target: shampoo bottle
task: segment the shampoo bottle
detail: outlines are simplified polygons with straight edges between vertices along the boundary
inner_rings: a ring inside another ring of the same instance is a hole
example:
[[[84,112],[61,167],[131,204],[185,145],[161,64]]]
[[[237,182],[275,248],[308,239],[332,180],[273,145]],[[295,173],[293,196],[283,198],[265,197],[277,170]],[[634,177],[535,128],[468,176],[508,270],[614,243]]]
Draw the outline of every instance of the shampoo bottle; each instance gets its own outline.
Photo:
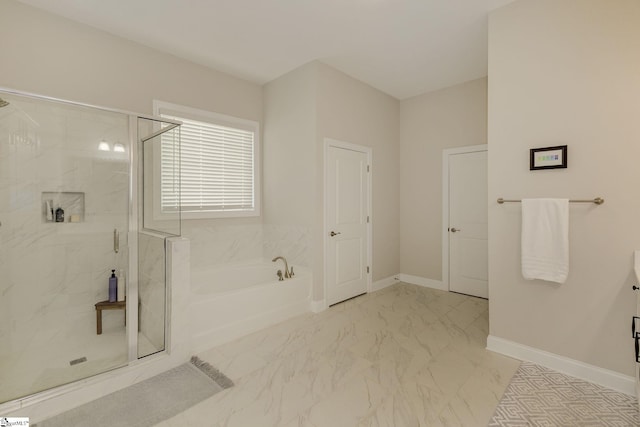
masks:
[[[64,210],[60,207],[58,207],[55,212],[55,222],[64,222]]]
[[[118,279],[115,274],[115,269],[114,269],[110,278],[109,279],[109,302],[115,302],[117,301],[117,297]]]
[[[54,222],[54,216],[53,205],[53,201],[51,200],[47,200],[46,203],[46,218],[47,222]]]
[[[122,302],[120,301],[125,301],[125,292],[126,282],[124,270],[120,269],[118,273],[117,288],[117,301]]]

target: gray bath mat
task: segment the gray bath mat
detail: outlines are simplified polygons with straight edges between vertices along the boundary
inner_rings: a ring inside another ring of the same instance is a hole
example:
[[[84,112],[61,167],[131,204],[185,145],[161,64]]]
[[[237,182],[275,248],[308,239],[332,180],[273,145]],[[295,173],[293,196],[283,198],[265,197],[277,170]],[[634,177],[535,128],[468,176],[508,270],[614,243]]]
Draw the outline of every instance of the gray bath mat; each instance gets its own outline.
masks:
[[[517,427],[556,426],[560,427],[579,426],[596,426],[600,427],[611,426],[619,427],[640,425],[640,420],[637,400],[633,397],[595,384],[559,373],[532,363],[523,362],[512,379],[491,420],[488,427]]]
[[[149,427],[174,416],[192,406],[233,385],[227,377],[209,364],[193,356],[190,363],[186,363],[166,372],[63,413],[44,421],[37,423],[34,427],[145,427]]]

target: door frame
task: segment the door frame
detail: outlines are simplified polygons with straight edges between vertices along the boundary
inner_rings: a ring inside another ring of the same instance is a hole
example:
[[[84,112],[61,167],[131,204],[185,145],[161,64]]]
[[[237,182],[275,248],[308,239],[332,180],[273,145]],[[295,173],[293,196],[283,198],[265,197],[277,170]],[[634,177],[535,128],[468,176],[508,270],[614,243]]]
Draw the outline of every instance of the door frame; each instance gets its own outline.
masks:
[[[488,144],[483,144],[479,145],[467,146],[462,147],[445,149],[443,150],[442,165],[442,284],[445,289],[450,290],[450,279],[449,270],[450,266],[449,257],[449,200],[449,157],[452,155],[473,153],[476,152],[488,151]]]
[[[327,226],[328,222],[328,167],[329,149],[330,147],[354,151],[366,154],[369,168],[367,175],[367,208],[369,219],[366,229],[367,237],[367,265],[369,268],[367,275],[367,293],[371,292],[373,271],[372,260],[372,228],[373,224],[372,203],[372,176],[373,172],[372,157],[373,149],[369,147],[351,143],[329,138],[324,138],[323,198],[323,223],[322,227],[323,239],[323,305],[322,309],[328,308],[327,254],[329,241],[328,236],[329,230]]]

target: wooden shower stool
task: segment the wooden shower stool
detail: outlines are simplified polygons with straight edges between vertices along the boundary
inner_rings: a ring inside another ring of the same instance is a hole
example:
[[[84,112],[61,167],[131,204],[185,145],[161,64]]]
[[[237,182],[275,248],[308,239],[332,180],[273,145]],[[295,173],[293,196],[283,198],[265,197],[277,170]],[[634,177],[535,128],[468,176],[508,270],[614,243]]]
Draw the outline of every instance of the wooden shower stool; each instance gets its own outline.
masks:
[[[102,310],[125,310],[125,327],[126,325],[126,300],[124,301],[109,302],[108,300],[105,301],[99,302],[95,304],[97,324],[97,333],[98,335],[102,334]]]

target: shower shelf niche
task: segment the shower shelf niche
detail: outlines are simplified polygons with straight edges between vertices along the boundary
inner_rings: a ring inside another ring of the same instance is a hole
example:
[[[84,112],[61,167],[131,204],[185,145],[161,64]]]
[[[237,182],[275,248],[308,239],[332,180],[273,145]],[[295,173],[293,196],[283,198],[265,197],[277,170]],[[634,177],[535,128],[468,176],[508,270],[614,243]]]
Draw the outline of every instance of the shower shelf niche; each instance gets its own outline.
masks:
[[[41,213],[42,222],[55,224],[55,210],[60,207],[64,210],[64,223],[77,223],[85,221],[85,192],[42,192],[41,197],[42,215]],[[51,201],[51,206],[53,210],[53,215],[54,221],[47,220],[47,201]]]

